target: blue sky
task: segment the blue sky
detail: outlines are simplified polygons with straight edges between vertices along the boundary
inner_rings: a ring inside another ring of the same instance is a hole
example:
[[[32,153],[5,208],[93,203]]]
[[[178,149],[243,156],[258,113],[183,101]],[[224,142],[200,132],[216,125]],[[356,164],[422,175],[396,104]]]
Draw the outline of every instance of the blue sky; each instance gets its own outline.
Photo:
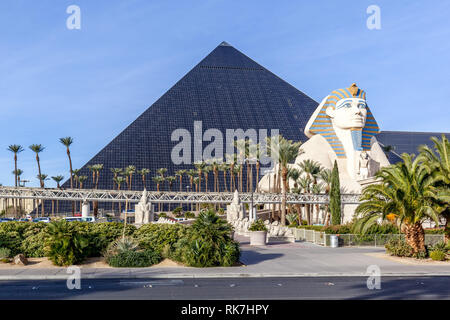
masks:
[[[47,148],[41,155],[42,171],[50,176],[62,174],[68,177],[68,165],[64,147],[58,141],[58,137],[71,136],[75,139],[72,150],[74,168],[80,167],[93,156],[220,43],[224,40],[282,78],[318,101],[334,89],[343,87],[355,82],[367,92],[367,99],[382,130],[428,131],[449,132],[450,114],[447,107],[450,100],[450,40],[450,1],[394,1],[212,1],[100,0],[46,1],[2,0],[0,7],[0,184],[13,185],[13,155],[6,150],[9,144],[20,144],[27,149],[19,155],[19,167],[24,171],[23,178],[32,181],[31,186],[38,186],[37,167],[33,153],[27,147],[38,142]],[[66,25],[66,8],[73,3],[81,8],[81,30],[67,30]],[[381,30],[370,30],[366,27],[367,7],[376,3],[381,9]]]

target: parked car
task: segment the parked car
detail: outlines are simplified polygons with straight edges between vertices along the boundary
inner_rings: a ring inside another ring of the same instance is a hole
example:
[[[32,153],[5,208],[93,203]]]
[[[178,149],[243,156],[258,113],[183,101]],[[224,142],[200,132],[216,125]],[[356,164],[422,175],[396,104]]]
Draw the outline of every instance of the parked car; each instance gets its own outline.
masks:
[[[14,221],[14,219],[12,218],[0,218],[0,222],[7,222]]]
[[[65,220],[70,222],[71,221],[89,222],[95,222],[95,218],[94,216],[82,217],[72,216],[74,217],[64,217]]]
[[[40,222],[49,223],[51,222],[51,218],[49,217],[37,217],[39,218],[35,218],[31,221],[36,222]]]

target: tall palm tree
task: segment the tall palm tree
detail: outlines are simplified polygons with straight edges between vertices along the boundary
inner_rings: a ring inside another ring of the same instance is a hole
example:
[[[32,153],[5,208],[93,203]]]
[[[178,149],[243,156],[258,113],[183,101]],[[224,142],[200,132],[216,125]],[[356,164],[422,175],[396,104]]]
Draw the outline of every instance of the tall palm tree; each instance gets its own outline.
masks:
[[[205,179],[205,192],[208,192],[208,188],[209,172],[213,171],[212,170],[212,166],[210,165],[206,165],[203,169],[202,171]]]
[[[165,180],[166,179],[161,176],[156,176],[152,178],[156,185],[157,191],[158,192],[160,192],[160,186]],[[158,211],[162,210],[161,209],[161,203],[158,203]]]
[[[42,185],[42,188],[46,187],[45,186],[45,181],[49,180],[48,175],[46,174],[38,174],[37,177],[40,181]],[[42,198],[41,200],[41,216],[44,216],[45,212],[45,202]]]
[[[272,137],[267,138],[267,144],[271,149],[271,157],[275,157],[278,161],[280,165],[281,169],[281,177],[283,182],[282,195],[282,202],[281,223],[283,226],[286,225],[286,199],[287,183],[288,163],[294,161],[298,155],[301,142],[294,142],[291,140],[286,139],[280,135],[273,140],[272,141]]]
[[[36,154],[36,159],[38,166],[38,179],[40,179],[40,183],[41,188],[45,187],[44,186],[44,180],[43,182],[40,178],[41,176],[40,160],[39,155],[45,148],[40,144],[33,144],[28,147]]]
[[[240,174],[239,183],[239,192],[243,192],[243,167],[244,159],[248,157],[249,149],[249,141],[248,141],[244,139],[239,139],[234,142],[234,145],[238,151],[239,155],[239,163],[241,164],[240,169],[240,171],[239,176]],[[247,187],[247,193],[249,188],[248,184],[248,180],[249,174],[248,176],[249,168],[249,164],[247,161],[247,177],[246,181]]]
[[[419,156],[423,165],[429,174],[433,175],[434,179],[433,187],[440,193],[446,193],[450,187],[450,143],[446,136],[442,134],[442,139],[440,140],[436,137],[431,138],[434,144],[433,149],[427,146],[419,147],[420,154]],[[450,201],[444,202],[436,202],[435,204],[441,211],[440,215],[445,219],[445,235],[447,242],[450,241]]]
[[[234,152],[233,154],[226,154],[226,161],[230,175],[231,182],[230,183],[230,192],[234,192],[235,191],[234,176],[235,172],[234,168],[237,162],[237,156]]]
[[[110,168],[110,170],[113,174],[113,190],[115,187],[116,183],[116,179],[117,177],[122,175],[123,171],[123,169],[121,168]],[[114,211],[114,202],[111,203],[111,209],[113,213]]]
[[[19,169],[16,169],[12,171],[12,173],[15,177],[16,181],[16,184],[20,186],[20,177],[23,173],[23,170]],[[18,216],[17,207],[17,202],[15,198],[13,203],[14,207],[14,216],[16,217]],[[21,204],[21,199],[18,200],[19,213],[22,213]]]
[[[79,183],[78,179],[79,173],[81,170],[82,169],[73,169],[72,172],[73,179],[74,181],[73,186],[74,188],[78,188],[78,183]]]
[[[137,172],[141,176],[144,189],[147,189],[146,182],[146,176],[150,173],[150,169],[144,168],[143,168]]]
[[[422,158],[403,153],[402,156],[403,162],[398,163],[382,169],[375,175],[382,183],[370,185],[364,188],[360,199],[363,203],[360,203],[355,211],[360,217],[355,227],[364,233],[371,226],[377,223],[378,219],[386,220],[388,214],[394,214],[396,219],[405,235],[406,241],[412,247],[414,255],[425,253],[424,231],[422,225],[425,219],[431,219],[439,224],[439,211],[434,205],[437,201],[442,202],[448,202],[450,198],[450,191],[448,188],[446,192],[437,192],[433,185],[436,180],[421,163]]]
[[[88,178],[87,176],[81,175],[83,176],[78,176],[79,188],[82,189],[83,189],[83,185],[84,183]],[[79,205],[80,209],[80,213],[82,210],[82,204],[81,200]]]
[[[317,184],[317,179],[319,176],[320,172],[322,169],[319,163],[313,160],[308,159],[304,159],[299,165],[302,170],[308,177],[312,182],[314,186],[315,185]],[[308,224],[312,223],[311,217],[311,213],[313,206],[312,204],[306,204],[306,208],[307,214]],[[308,189],[306,192],[310,194],[312,190],[313,189]]]
[[[312,184],[312,194],[313,194],[317,195],[322,193],[324,188],[324,186],[322,183]],[[316,216],[315,223],[318,224],[319,222],[319,215],[320,211],[319,204],[316,203],[315,205],[316,211]],[[313,217],[314,215],[314,209],[313,211]]]
[[[169,170],[166,168],[159,168],[157,171],[157,172],[163,179],[165,176],[164,177],[165,173]]]
[[[175,173],[179,178],[179,191],[181,192],[183,191],[182,186],[183,185],[182,181],[183,177],[187,172],[187,170],[181,169],[183,170],[179,170]]]
[[[122,176],[117,176],[114,178],[114,182],[115,182],[117,186],[117,190],[120,191],[121,189],[121,185],[125,182],[125,178]],[[119,214],[120,216],[121,210],[121,202],[118,203]]]
[[[93,187],[94,189],[98,189],[99,178],[100,172],[103,169],[104,165],[102,164],[96,164],[87,167],[92,171],[93,185]],[[98,201],[94,201],[93,203],[94,215],[96,218],[98,214]]]
[[[12,144],[14,145],[9,145],[7,150],[11,151],[14,155],[14,161],[15,167],[14,172],[17,172],[17,155],[23,151],[24,151],[23,147],[20,145]],[[14,173],[15,175],[15,187],[19,186],[18,185],[18,178],[16,173]]]
[[[294,183],[294,190],[298,189],[298,180],[301,174],[297,169],[293,168],[288,170],[288,180],[291,181],[291,179]],[[300,218],[300,205],[298,204],[296,204],[297,213]],[[289,181],[288,184],[288,189],[289,193],[290,191],[289,185],[290,187]],[[301,222],[301,220],[299,220],[299,225]]]
[[[324,184],[324,191],[327,195],[330,194],[332,177],[332,171],[329,169],[325,169],[325,168],[320,171],[319,176],[323,182]],[[325,204],[325,210],[324,210],[326,215],[324,223],[327,224],[330,218],[329,204]]]
[[[64,176],[60,175],[56,176],[52,176],[51,178],[56,182],[58,190],[59,188],[60,190],[60,185],[61,181],[65,180],[64,179]],[[59,200],[57,200],[56,205],[56,212],[59,212]],[[53,203],[52,204],[53,206]]]
[[[202,161],[199,161],[194,163],[194,166],[197,168],[199,181],[198,186],[198,192],[201,192],[201,186],[202,172],[205,167],[206,167],[206,163]]]
[[[70,186],[71,190],[74,186],[73,185],[73,173],[71,157],[70,151],[70,147],[73,142],[74,141],[72,137],[64,137],[59,139],[60,143],[62,143],[66,148],[66,152],[69,160],[70,178]],[[75,202],[72,201],[72,215],[74,214],[75,210]]]
[[[170,176],[166,177],[167,182],[168,180],[169,186],[169,192],[173,191],[172,190],[172,187],[174,182],[177,178],[174,176]],[[171,205],[169,202],[169,211],[171,211]]]
[[[228,192],[227,173],[230,168],[230,165],[228,163],[224,162],[219,165],[219,172],[220,170],[223,174],[224,190],[226,192]],[[219,191],[220,193],[220,190]]]
[[[197,173],[198,172],[194,169],[191,169],[187,171],[187,174],[189,177],[190,191],[193,192],[194,192],[193,183],[194,185],[194,178],[196,177]],[[191,202],[190,210],[193,211],[193,205]]]

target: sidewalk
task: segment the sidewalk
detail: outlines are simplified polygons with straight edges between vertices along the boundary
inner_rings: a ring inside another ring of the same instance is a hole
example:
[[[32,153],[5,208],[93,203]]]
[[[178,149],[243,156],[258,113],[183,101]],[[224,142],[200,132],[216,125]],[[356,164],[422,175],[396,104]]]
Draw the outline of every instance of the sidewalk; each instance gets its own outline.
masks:
[[[82,278],[89,279],[134,278],[225,278],[248,277],[313,277],[336,276],[369,276],[366,272],[368,266],[375,265],[381,269],[381,276],[450,276],[450,263],[435,263],[419,262],[412,264],[395,261],[383,256],[384,249],[371,247],[333,248],[323,247],[306,242],[271,244],[264,247],[254,247],[249,245],[247,239],[240,239],[242,252],[241,261],[245,266],[231,267],[195,268],[190,267],[112,268],[81,268]],[[29,280],[68,279],[67,268],[37,269],[23,268],[0,269],[0,280]]]

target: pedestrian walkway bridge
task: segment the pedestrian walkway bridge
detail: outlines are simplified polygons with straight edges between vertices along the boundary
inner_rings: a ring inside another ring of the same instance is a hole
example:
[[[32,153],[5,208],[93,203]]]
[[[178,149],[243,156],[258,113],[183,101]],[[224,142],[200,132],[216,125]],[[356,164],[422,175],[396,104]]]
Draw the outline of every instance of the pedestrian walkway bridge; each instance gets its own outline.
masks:
[[[35,188],[23,187],[10,187],[0,186],[0,199],[30,199],[51,200],[113,202],[124,202],[135,203],[139,202],[142,196],[142,191],[114,190],[78,189]],[[163,192],[147,191],[148,201],[154,203],[207,203],[228,204],[232,202],[235,193],[229,192]],[[264,204],[281,203],[282,199],[282,195],[277,193],[239,193],[240,201],[244,203]],[[288,193],[286,197],[287,204],[325,204],[329,203],[329,196],[325,194],[302,194]],[[341,194],[341,204],[356,204],[360,203],[359,198],[360,194]]]

